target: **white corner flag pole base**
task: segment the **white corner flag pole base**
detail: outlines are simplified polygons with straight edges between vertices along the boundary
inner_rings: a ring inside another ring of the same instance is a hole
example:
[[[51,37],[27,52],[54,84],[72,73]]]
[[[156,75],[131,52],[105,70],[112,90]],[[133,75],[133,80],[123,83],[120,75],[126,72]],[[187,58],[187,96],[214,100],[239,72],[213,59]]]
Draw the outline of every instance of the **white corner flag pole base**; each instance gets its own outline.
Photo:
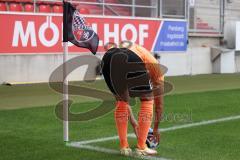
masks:
[[[68,59],[68,42],[63,42],[63,52],[64,50],[63,57],[63,84],[66,84],[64,85],[63,86],[63,136],[64,142],[69,142],[69,130],[68,113],[68,98],[69,100],[68,91],[68,79],[66,75],[67,75],[67,67],[66,63]]]

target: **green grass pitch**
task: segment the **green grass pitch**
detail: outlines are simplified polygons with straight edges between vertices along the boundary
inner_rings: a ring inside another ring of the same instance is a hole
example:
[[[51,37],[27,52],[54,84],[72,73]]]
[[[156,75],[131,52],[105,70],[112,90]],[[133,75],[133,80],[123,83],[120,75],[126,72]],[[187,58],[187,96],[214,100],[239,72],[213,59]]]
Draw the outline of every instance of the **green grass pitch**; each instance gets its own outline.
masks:
[[[0,159],[5,160],[18,160],[22,159],[41,160],[78,160],[82,159],[87,160],[93,160],[97,159],[106,160],[114,159],[118,160],[133,159],[114,154],[110,154],[84,149],[75,148],[66,146],[62,140],[62,122],[56,118],[54,111],[54,106],[63,97],[49,88],[47,84],[35,84],[32,85],[0,86]],[[210,75],[169,77],[165,79],[174,85],[174,90],[169,94],[165,96],[165,118],[160,125],[161,129],[204,121],[212,120],[227,117],[240,115],[240,75],[236,74],[227,74],[225,75]],[[236,119],[207,125],[203,125],[164,132],[161,135],[161,142],[158,148],[158,156],[173,160],[235,160],[240,158],[240,119]],[[106,137],[116,136],[116,134],[113,111],[105,116],[88,122],[70,122],[70,139],[73,141],[82,141]],[[95,107],[99,104],[98,100],[92,98],[80,96],[70,96],[75,101],[70,111],[75,112],[83,112],[91,109]],[[98,142],[89,145],[111,149],[118,150],[119,143],[117,139],[108,141]],[[99,81],[89,84],[81,83],[79,84],[104,90],[107,90],[104,81]],[[132,148],[134,148],[136,143],[136,138],[128,138]],[[133,108],[136,115],[139,108],[138,102]],[[173,115],[184,115],[184,117],[177,117],[173,118]],[[131,125],[128,133],[132,133]]]

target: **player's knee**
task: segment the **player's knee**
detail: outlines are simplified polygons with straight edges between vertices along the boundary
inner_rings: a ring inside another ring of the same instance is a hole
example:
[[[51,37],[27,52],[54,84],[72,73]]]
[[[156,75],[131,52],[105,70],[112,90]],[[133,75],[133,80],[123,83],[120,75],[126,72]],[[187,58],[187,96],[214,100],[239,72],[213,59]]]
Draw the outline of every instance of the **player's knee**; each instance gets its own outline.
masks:
[[[128,111],[128,102],[124,101],[117,101],[116,104],[116,111]]]

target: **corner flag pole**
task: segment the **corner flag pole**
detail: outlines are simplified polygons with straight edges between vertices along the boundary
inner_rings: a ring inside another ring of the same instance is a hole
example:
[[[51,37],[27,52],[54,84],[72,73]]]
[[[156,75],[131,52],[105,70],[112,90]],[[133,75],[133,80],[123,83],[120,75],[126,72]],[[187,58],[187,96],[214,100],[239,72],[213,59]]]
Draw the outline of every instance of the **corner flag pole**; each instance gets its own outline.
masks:
[[[68,102],[69,98],[68,93],[68,79],[66,75],[67,75],[67,65],[66,63],[68,59],[68,42],[63,42],[63,48],[64,52],[63,57],[63,76],[65,79],[63,81],[64,85],[63,86],[63,137],[65,142],[68,142],[69,140],[69,130],[68,113]]]
[[[76,46],[82,48],[87,48],[95,55],[97,51],[99,42],[99,38],[97,34],[93,31],[91,27],[86,26],[85,22],[84,24],[84,19],[76,9],[74,6],[67,2],[68,1],[63,0],[63,53],[63,109],[63,138],[65,142],[69,142],[69,113],[68,115],[69,110],[69,106],[68,102],[69,98],[68,91],[68,77],[67,79],[68,71],[68,67],[67,63],[68,59],[68,41],[72,43]],[[87,41],[88,42],[81,42],[75,37],[75,33],[76,34]],[[85,36],[87,37],[82,36],[82,32],[82,31],[88,35],[94,35],[92,36]],[[81,32],[73,33],[73,29],[75,31],[80,30]],[[86,29],[81,29],[84,28]]]
[[[63,23],[64,27],[63,32],[63,138],[64,142],[68,142],[69,140],[69,129],[68,112],[68,102],[69,98],[68,91],[68,86],[67,69],[67,65],[66,63],[68,59],[68,37],[66,21],[67,23],[67,17],[66,13],[68,12],[68,6],[65,6],[64,0],[63,1],[63,6],[64,10],[63,15]]]

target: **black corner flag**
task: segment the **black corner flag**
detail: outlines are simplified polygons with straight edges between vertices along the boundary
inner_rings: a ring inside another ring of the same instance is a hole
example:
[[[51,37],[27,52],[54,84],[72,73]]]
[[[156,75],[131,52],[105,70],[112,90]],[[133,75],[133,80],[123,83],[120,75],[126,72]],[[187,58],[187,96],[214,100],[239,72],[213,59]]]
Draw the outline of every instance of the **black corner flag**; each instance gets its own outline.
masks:
[[[69,41],[75,45],[79,47],[86,48],[88,49],[95,55],[97,51],[99,42],[99,38],[97,34],[95,33],[91,27],[87,25],[84,19],[80,14],[78,10],[73,6],[70,3],[63,1],[63,9],[64,7],[63,16],[63,42],[67,42]]]

